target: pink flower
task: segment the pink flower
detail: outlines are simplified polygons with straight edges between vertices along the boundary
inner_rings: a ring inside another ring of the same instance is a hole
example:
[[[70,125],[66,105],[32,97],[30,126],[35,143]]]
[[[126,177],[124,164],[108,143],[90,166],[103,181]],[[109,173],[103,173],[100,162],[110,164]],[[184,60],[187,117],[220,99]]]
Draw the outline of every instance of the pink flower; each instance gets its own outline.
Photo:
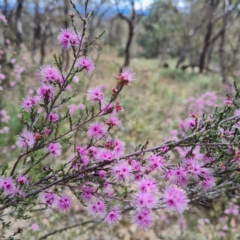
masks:
[[[101,110],[105,113],[112,113],[114,110],[114,105],[112,103],[104,102],[101,104]]]
[[[21,104],[21,106],[24,111],[28,111],[32,109],[31,108],[35,105],[38,104],[39,100],[40,99],[36,96],[30,97],[30,96],[24,99],[23,100]]]
[[[86,147],[78,146],[76,146],[76,149],[79,154],[79,156],[83,156],[86,155],[87,152]]]
[[[113,159],[113,153],[110,151],[106,149],[102,148],[103,149],[99,150],[97,155],[96,158],[98,161],[112,161]]]
[[[187,118],[186,120],[181,123],[182,128],[187,131],[188,130],[193,128],[196,127],[197,120],[194,118]]]
[[[31,109],[33,106],[31,99],[31,97],[28,97],[26,98],[22,101],[21,106],[24,111],[28,111],[31,110]]]
[[[94,190],[95,192],[94,188],[86,185],[82,186],[82,199],[87,202],[91,200],[93,196]]]
[[[1,14],[0,15],[0,21],[1,21],[7,25],[8,22],[5,16]]]
[[[104,220],[106,222],[109,224],[115,224],[119,221],[121,220],[121,212],[116,204],[112,209],[112,210],[108,212]]]
[[[107,176],[107,172],[103,170],[101,170],[97,172],[100,177],[105,178]]]
[[[79,78],[76,76],[73,77],[73,82],[76,83],[80,82],[79,81]]]
[[[71,115],[74,114],[74,113],[78,108],[76,105],[73,104],[69,105],[68,109],[69,107],[69,112]]]
[[[133,71],[127,68],[123,68],[122,71],[118,77],[117,77],[120,83],[122,83],[126,85],[129,85],[134,79],[134,75]]]
[[[113,114],[111,114],[106,120],[106,124],[111,128],[116,126],[120,126],[121,124],[121,123],[117,115]]]
[[[215,184],[215,180],[214,177],[208,176],[210,177],[205,178],[207,179],[202,180],[198,183],[198,187],[201,189],[205,190],[205,191],[209,190],[213,188]]]
[[[141,192],[148,192],[156,194],[158,190],[157,189],[156,183],[154,179],[149,177],[148,178],[144,178],[137,182],[137,189]]]
[[[224,104],[227,106],[231,106],[232,104],[232,100],[230,99],[228,99],[224,101]]]
[[[72,206],[72,201],[70,197],[68,196],[64,196],[60,197],[57,201],[57,206],[59,211],[64,212],[69,210]]]
[[[15,57],[14,59],[13,57],[10,61],[10,63],[14,64],[16,61]]]
[[[148,164],[152,171],[153,170],[157,169],[161,170],[163,168],[164,164],[164,157],[160,156],[159,156],[152,154],[148,159]]]
[[[92,202],[88,207],[89,213],[94,216],[98,215],[102,216],[106,211],[106,206],[104,202],[105,201],[103,201],[100,199],[96,200],[93,204]]]
[[[6,78],[4,74],[2,73],[0,73],[0,80],[4,80]]]
[[[80,69],[81,68],[85,69],[88,74],[90,74],[92,71],[93,73],[93,71],[95,67],[93,61],[85,56],[83,56],[78,60],[77,65]]]
[[[81,103],[78,105],[78,108],[82,110],[83,109],[85,108],[85,105]]]
[[[135,172],[140,170],[141,169],[141,165],[138,161],[134,160],[129,160],[131,161],[131,165],[134,172],[135,170]]]
[[[115,157],[118,158],[123,154],[125,149],[124,142],[116,138],[115,138],[113,142],[114,145],[113,150]]]
[[[61,75],[56,68],[49,65],[46,65],[42,67],[40,71],[40,76],[43,82],[46,83],[50,83],[50,84],[55,82],[56,81],[60,83],[62,85],[64,81]]]
[[[183,162],[187,165],[187,168],[188,172],[192,174],[193,178],[197,180],[200,178],[198,177],[202,175],[202,173],[203,167],[202,169],[201,164],[199,161],[191,159],[187,159]]]
[[[19,148],[32,148],[34,145],[36,140],[35,139],[34,133],[33,133],[29,131],[23,131],[17,138],[16,144],[17,144]]]
[[[105,128],[103,123],[101,122],[99,123],[95,122],[91,124],[89,125],[91,126],[89,126],[87,134],[89,135],[89,137],[93,138],[98,139],[102,138],[105,134],[106,136],[107,130]]]
[[[23,176],[19,176],[17,179],[17,182],[21,185],[23,185],[28,184],[28,180],[27,177]]]
[[[176,184],[181,186],[185,186],[187,184],[188,178],[188,173],[186,169],[184,168],[186,167],[181,166],[179,167],[178,167],[174,169],[172,169],[172,173],[171,180]]]
[[[14,189],[15,188],[14,183],[11,177],[7,177],[9,178],[4,178],[0,179],[0,188],[3,188],[5,193],[6,194],[7,194],[11,193]]]
[[[62,146],[58,143],[50,143],[47,148],[47,150],[55,159],[56,157],[61,155]]]
[[[50,113],[48,116],[48,120],[52,122],[57,122],[59,119],[59,115],[55,113]]]
[[[137,212],[135,212],[132,218],[133,222],[134,223],[143,230],[146,230],[152,226],[153,222],[153,217],[151,211],[150,211],[147,209],[142,209],[141,211]]]
[[[98,155],[99,151],[99,149],[97,147],[93,146],[91,146],[87,151],[88,156],[92,158],[94,158]]]
[[[171,212],[176,211],[181,214],[185,209],[187,209],[188,200],[183,190],[174,186],[169,186],[164,190],[163,199],[167,210]]]
[[[46,192],[43,194],[43,199],[45,204],[51,206],[56,202],[57,197],[54,193]]]
[[[144,208],[151,209],[155,208],[157,205],[157,201],[155,195],[149,192],[139,192],[135,194],[134,198],[133,203],[137,210],[140,210]]]
[[[44,132],[47,136],[48,135],[51,133],[51,129],[45,129]]]
[[[52,85],[44,85],[46,84],[42,85],[38,88],[37,92],[39,96],[42,100],[49,100],[53,98],[54,89]]]
[[[112,174],[114,178],[118,181],[128,181],[130,177],[130,174],[132,170],[131,166],[125,161],[122,161],[116,164],[112,167]]]
[[[67,86],[66,87],[67,92],[68,91],[72,91],[72,87],[69,85]]]
[[[37,231],[39,228],[40,227],[36,224],[33,224],[32,223],[31,228],[33,231]]]
[[[114,157],[117,158],[118,158],[123,154],[124,150],[124,143],[118,139],[117,138],[113,139],[110,139],[109,137],[105,143],[104,147],[109,150],[112,151]]]
[[[104,93],[102,91],[103,86],[99,85],[101,86],[97,86],[89,89],[87,95],[87,100],[92,101],[99,102],[100,100],[100,102],[104,100]]]
[[[71,46],[77,46],[79,43],[78,37],[76,33],[74,32],[72,32],[72,30],[68,28],[64,29],[61,29],[61,31],[58,36],[58,42],[64,50],[67,50],[71,48]]]

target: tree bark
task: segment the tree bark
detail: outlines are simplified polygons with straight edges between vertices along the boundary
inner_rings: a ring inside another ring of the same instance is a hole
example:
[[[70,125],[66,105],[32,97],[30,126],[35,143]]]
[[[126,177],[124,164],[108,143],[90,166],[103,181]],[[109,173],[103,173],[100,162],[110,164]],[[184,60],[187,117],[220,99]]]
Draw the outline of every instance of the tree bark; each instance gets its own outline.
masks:
[[[128,24],[128,37],[125,49],[125,55],[124,66],[129,66],[130,62],[130,49],[132,42],[134,34],[134,23],[131,21],[129,21]]]
[[[130,61],[131,55],[130,51],[132,42],[133,41],[135,25],[136,13],[135,6],[135,2],[136,1],[132,0],[129,2],[131,3],[132,11],[131,17],[129,18],[125,16],[121,13],[120,13],[118,9],[118,14],[120,18],[126,21],[128,25],[128,33],[127,40],[124,52],[124,63],[122,67],[120,69],[120,73],[122,70],[122,68],[130,65]]]
[[[19,45],[23,42],[22,35],[22,24],[21,17],[23,5],[24,0],[17,0],[17,6],[15,20],[15,32],[17,41],[17,45]]]
[[[209,46],[209,41],[211,37],[212,32],[212,28],[213,26],[211,21],[211,17],[210,19],[207,26],[207,31],[205,35],[203,48],[202,49],[199,60],[199,72],[202,73],[204,69],[205,65],[205,60]]]

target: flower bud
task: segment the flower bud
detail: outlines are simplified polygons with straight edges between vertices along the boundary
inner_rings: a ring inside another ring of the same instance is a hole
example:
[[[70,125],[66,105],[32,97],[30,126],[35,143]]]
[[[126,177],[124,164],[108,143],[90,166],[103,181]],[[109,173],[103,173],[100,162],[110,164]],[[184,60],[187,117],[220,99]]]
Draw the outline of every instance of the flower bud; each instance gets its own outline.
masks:
[[[72,19],[73,17],[74,19],[75,13],[71,12],[73,13],[69,13],[69,15]]]
[[[36,140],[42,139],[40,138],[42,137],[40,133],[38,133],[34,134],[35,141]]]
[[[117,88],[113,88],[112,91],[113,94],[117,93],[118,89]]]

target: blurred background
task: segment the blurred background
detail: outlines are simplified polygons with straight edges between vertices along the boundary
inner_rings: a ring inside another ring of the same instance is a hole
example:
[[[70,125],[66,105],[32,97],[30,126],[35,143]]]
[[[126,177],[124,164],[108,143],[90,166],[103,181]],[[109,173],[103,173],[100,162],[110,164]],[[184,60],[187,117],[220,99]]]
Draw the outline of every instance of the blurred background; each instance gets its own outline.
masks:
[[[134,70],[136,80],[132,86],[124,90],[119,100],[125,109],[121,115],[122,127],[115,134],[127,143],[126,150],[127,152],[149,139],[151,146],[176,137],[182,119],[186,118],[193,112],[198,115],[211,111],[214,107],[223,105],[225,89],[232,94],[234,81],[239,83],[240,71],[240,0],[89,0],[89,12],[95,10],[89,25],[85,40],[91,41],[105,30],[103,37],[89,48],[87,54],[96,62],[96,70],[89,76],[80,73],[69,92],[76,92],[78,96],[71,100],[72,105],[84,109],[87,88],[103,83],[110,89],[116,84],[115,77],[123,66],[127,66]],[[27,94],[31,94],[38,85],[38,70],[41,65],[54,63],[53,54],[61,53],[64,63],[64,71],[68,70],[72,57],[69,52],[61,50],[56,39],[61,28],[71,27],[71,19],[69,13],[74,12],[69,0],[0,0],[0,158],[0,162],[11,160],[19,153],[15,146],[16,135],[21,131],[22,126],[20,122],[21,116],[20,102]],[[182,216],[172,216],[162,211],[155,216],[158,220],[150,231],[142,232],[134,227],[126,216],[119,225],[107,228],[99,222],[88,227],[73,224],[86,220],[78,206],[65,216],[50,213],[35,214],[35,222],[40,228],[36,231],[30,230],[26,239],[38,239],[45,234],[58,228],[72,226],[67,230],[48,237],[48,239],[183,239],[240,239],[239,220],[239,204],[227,197],[205,206],[191,209]],[[77,9],[82,14],[85,0],[74,0]],[[32,223],[21,221],[15,224],[27,229]],[[77,28],[81,31],[82,25],[75,14]],[[64,154],[69,155],[67,148]]]

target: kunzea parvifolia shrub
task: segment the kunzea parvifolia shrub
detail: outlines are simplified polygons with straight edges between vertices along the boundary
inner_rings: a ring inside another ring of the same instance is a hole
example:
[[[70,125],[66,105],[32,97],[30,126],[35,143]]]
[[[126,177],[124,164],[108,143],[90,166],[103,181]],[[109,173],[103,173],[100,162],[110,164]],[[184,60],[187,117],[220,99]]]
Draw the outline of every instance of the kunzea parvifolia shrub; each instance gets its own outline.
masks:
[[[223,108],[217,108],[211,113],[200,116],[193,113],[181,123],[181,133],[173,139],[150,148],[148,142],[138,145],[132,153],[125,153],[125,143],[112,134],[113,129],[119,131],[121,113],[124,109],[117,99],[124,89],[132,85],[132,92],[137,81],[137,77],[132,70],[124,67],[120,73],[115,73],[115,87],[109,91],[105,84],[93,87],[87,90],[87,101],[82,118],[74,117],[73,113],[84,106],[74,107],[68,103],[72,96],[62,97],[64,93],[70,94],[66,91],[80,72],[90,74],[94,71],[95,63],[85,54],[87,48],[100,38],[102,34],[94,39],[86,42],[85,35],[92,13],[87,13],[87,3],[84,17],[80,14],[73,3],[72,4],[77,14],[71,13],[72,28],[61,29],[57,40],[64,51],[69,51],[72,55],[72,62],[69,72],[63,72],[63,62],[60,55],[54,55],[55,65],[43,65],[38,72],[40,83],[33,93],[25,97],[21,102],[23,131],[16,137],[16,144],[19,148],[19,156],[11,163],[5,162],[1,163],[0,182],[0,208],[2,215],[1,219],[3,226],[10,226],[5,221],[5,217],[13,211],[18,212],[17,217],[24,218],[31,215],[34,209],[40,211],[52,209],[53,213],[57,211],[64,213],[68,212],[77,201],[87,210],[90,219],[100,219],[108,225],[115,224],[122,219],[122,214],[129,214],[131,221],[144,231],[153,225],[156,212],[164,208],[173,214],[179,215],[191,208],[196,207],[205,201],[218,198],[231,192],[233,198],[239,194],[239,182],[235,172],[240,166],[239,134],[240,118],[240,113],[238,101],[240,94],[238,87],[235,83],[235,96],[227,95]],[[49,164],[54,165],[70,145],[71,152],[64,164],[56,165],[53,169]],[[81,131],[85,138],[74,140],[75,131]],[[75,21],[82,21],[82,29],[77,29]],[[35,171],[38,167],[43,170]],[[39,112],[40,107],[43,111]]]

